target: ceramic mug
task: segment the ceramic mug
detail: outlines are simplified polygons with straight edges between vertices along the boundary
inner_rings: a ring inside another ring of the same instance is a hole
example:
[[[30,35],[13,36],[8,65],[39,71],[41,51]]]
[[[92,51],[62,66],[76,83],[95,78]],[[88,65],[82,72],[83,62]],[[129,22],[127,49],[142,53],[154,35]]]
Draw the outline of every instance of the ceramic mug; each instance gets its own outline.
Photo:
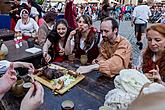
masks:
[[[70,63],[73,63],[75,59],[75,53],[71,53],[73,54],[68,55],[68,59]]]
[[[70,100],[66,100],[62,102],[61,106],[62,110],[74,110],[74,103]]]
[[[0,60],[6,59],[5,58],[5,53],[4,52],[0,50]]]
[[[32,83],[31,82],[27,82],[23,84],[24,91],[27,92],[30,88],[32,85]]]
[[[13,95],[20,97],[18,96],[23,96],[24,94],[23,83],[24,85],[24,80],[20,79],[16,81],[16,82],[12,87],[12,92],[15,94]]]
[[[87,55],[81,55],[80,60],[81,64],[84,65],[87,63],[88,59]]]

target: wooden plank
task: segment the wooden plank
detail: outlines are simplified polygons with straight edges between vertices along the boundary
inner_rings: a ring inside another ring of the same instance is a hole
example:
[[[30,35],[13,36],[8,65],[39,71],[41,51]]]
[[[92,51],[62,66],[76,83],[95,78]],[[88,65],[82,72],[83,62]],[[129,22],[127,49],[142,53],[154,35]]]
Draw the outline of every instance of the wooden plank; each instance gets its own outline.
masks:
[[[70,89],[79,82],[85,78],[85,76],[84,75],[81,75],[77,76],[77,77],[74,82],[73,82],[64,88],[58,91],[58,93],[63,94]]]
[[[55,90],[55,95],[56,93],[63,94],[70,89],[75,85],[85,78],[85,76],[84,75],[80,75],[76,77],[78,78],[74,79],[76,80],[72,82],[72,83],[65,87],[59,90]],[[49,80],[46,80],[41,77],[37,76],[38,75],[33,75],[34,79],[47,87],[53,90],[53,84],[50,83]]]

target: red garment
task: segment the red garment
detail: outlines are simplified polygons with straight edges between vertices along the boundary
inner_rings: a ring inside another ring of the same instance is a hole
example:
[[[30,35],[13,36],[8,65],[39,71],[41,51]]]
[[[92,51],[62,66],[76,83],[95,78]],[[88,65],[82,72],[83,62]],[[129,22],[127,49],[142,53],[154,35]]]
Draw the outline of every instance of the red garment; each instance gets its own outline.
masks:
[[[145,73],[149,73],[149,71],[155,69],[156,67],[155,61],[154,63],[152,59],[150,59],[145,66],[144,64],[143,67],[143,72]]]
[[[59,53],[60,49],[58,44],[57,43],[54,47],[54,52],[55,56],[52,61],[53,62],[60,62],[64,61],[65,56],[60,56]]]
[[[88,59],[88,62],[91,63],[92,63],[93,59],[97,58],[99,54],[99,52],[98,41],[97,43],[98,39],[100,39],[96,29],[93,27],[91,27],[89,32],[87,36],[87,39],[85,40],[87,49],[89,49],[88,51],[87,54],[84,49],[83,51],[80,47],[80,42],[81,34],[77,35],[79,34],[76,35],[75,44],[74,53],[75,51],[76,58],[80,58],[82,54],[83,55],[87,55]],[[90,46],[91,46],[94,41],[94,44],[91,49],[90,48],[89,50]]]
[[[77,11],[76,7],[73,3],[73,1],[71,1],[67,3],[66,4],[65,10],[64,17],[67,21],[69,26],[74,29],[76,29],[77,25],[76,21]]]
[[[30,36],[24,36],[23,35],[22,40],[26,40],[29,39]]]
[[[16,23],[14,19],[12,17],[11,19],[11,23],[10,30],[13,30],[14,31]]]

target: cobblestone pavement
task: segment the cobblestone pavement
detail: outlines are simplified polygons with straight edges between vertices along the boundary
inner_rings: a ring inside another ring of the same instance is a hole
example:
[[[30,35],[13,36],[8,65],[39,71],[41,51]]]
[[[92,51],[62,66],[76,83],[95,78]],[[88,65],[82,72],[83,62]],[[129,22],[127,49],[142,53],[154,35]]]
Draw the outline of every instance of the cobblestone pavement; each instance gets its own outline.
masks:
[[[134,34],[134,27],[131,27],[131,22],[129,21],[122,21],[124,22],[120,22],[119,27],[119,34],[125,37],[129,40],[132,45],[133,49],[132,57],[132,61],[133,65],[137,65],[139,64],[139,60],[138,60],[140,53],[140,51],[137,45],[136,44],[137,41]],[[100,25],[100,21],[97,21],[93,23],[94,27],[96,27],[99,31]],[[145,48],[147,46],[146,41],[147,41],[145,37],[143,41],[144,45],[143,48]]]

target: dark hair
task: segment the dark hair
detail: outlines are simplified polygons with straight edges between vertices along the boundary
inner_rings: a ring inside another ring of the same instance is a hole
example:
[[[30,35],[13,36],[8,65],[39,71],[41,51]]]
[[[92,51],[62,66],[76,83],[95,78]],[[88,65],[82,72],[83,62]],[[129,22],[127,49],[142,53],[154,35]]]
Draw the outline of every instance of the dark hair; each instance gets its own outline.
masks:
[[[113,18],[109,17],[105,18],[104,18],[102,22],[105,21],[111,21],[112,23],[112,30],[113,32],[116,28],[119,29],[119,25],[117,21]],[[118,35],[118,32],[115,34]]]
[[[48,11],[45,15],[44,17],[43,17],[46,22],[47,23],[56,21],[55,20],[56,15],[57,17],[57,13],[52,11]]]
[[[92,19],[89,15],[85,14],[83,15],[81,15],[81,16],[77,18],[77,23],[78,21],[81,17],[84,19],[85,23],[89,25],[89,26],[92,25]]]
[[[56,21],[55,29],[57,29],[57,26],[60,24],[64,24],[67,28],[68,30],[69,27],[68,22],[64,19],[60,19]]]
[[[138,0],[138,3],[141,3],[139,4],[143,3],[143,0]]]
[[[64,44],[65,44],[68,37],[72,29],[69,27],[67,21],[64,19],[61,19],[57,20],[55,27],[49,34],[48,37],[50,39],[52,39],[56,42],[54,43],[58,43],[61,37],[60,36],[57,32],[57,26],[60,24],[64,24],[67,28],[67,32],[66,32]]]

